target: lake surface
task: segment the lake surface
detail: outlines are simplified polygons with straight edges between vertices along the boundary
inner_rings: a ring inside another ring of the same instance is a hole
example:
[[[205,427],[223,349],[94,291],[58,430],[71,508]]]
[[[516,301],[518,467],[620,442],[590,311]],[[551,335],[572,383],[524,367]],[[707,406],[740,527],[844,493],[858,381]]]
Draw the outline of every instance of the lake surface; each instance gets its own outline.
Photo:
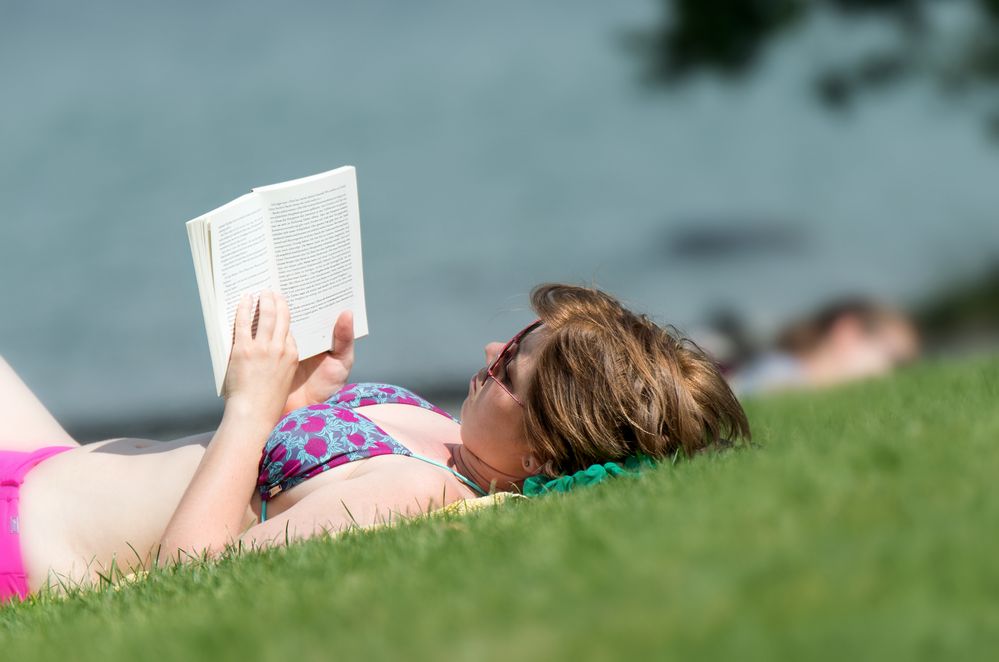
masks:
[[[216,410],[210,364],[184,222],[255,187],[353,163],[358,169],[370,336],[359,342],[355,379],[397,382],[436,393],[463,392],[488,340],[506,338],[531,318],[526,299],[533,284],[548,280],[597,283],[662,321],[694,329],[713,308],[733,307],[764,327],[838,292],[866,292],[903,302],[914,300],[944,280],[973,273],[999,254],[999,146],[988,143],[974,110],[950,104],[919,84],[880,94],[847,116],[826,113],[810,97],[809,76],[822,57],[870,37],[826,20],[816,22],[771,50],[758,77],[741,86],[702,80],[676,92],[650,91],[639,82],[642,63],[622,45],[622,34],[649,25],[659,14],[657,2],[516,2],[215,3],[19,3],[6,9],[0,28],[0,283],[0,350],[59,417],[72,425]]]

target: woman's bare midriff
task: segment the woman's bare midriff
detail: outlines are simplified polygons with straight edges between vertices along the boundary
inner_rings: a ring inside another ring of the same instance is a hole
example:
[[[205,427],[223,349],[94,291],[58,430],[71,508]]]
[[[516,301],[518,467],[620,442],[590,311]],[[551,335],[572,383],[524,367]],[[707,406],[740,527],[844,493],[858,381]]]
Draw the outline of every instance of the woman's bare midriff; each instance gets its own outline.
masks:
[[[166,527],[195,472],[214,433],[210,432],[169,442],[129,438],[111,440],[85,445],[49,458],[29,472],[21,489],[20,516],[22,553],[31,591],[49,585],[90,583],[109,573],[112,563],[125,574],[150,565]],[[365,414],[413,450],[444,461],[447,453],[444,443],[461,443],[457,425],[435,413],[412,406],[389,404],[363,407]],[[377,457],[336,467],[280,495],[269,504],[270,517],[290,508],[308,493],[330,483],[345,480],[364,465],[378,461]],[[248,504],[243,529],[252,525],[259,519],[259,498],[255,496]]]
[[[138,439],[115,439],[79,447],[46,460],[29,473],[21,489],[21,547],[31,591],[50,582],[71,585],[95,579],[98,573],[107,573],[112,561],[125,572],[145,566],[203,455],[205,446],[212,436],[208,433],[171,442],[160,442]]]

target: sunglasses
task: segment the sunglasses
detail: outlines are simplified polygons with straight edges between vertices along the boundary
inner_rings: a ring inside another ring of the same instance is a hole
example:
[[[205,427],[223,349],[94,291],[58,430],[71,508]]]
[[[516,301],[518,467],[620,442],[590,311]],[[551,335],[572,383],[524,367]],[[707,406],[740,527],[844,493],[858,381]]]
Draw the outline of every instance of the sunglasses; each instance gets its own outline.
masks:
[[[525,336],[543,324],[542,320],[538,319],[515,335],[502,349],[497,356],[486,368],[486,375],[502,388],[519,406],[524,407],[524,403],[512,392],[512,384],[509,383],[507,367],[509,363],[515,356],[521,342]]]

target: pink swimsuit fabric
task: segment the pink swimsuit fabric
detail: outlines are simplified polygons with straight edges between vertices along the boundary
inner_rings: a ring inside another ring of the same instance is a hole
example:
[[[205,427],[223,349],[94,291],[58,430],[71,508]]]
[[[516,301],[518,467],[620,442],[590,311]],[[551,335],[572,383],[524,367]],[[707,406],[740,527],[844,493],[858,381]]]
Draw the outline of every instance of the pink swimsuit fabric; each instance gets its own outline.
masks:
[[[29,471],[41,462],[50,457],[73,448],[65,446],[49,446],[31,452],[9,451],[0,451],[0,606],[17,597],[23,600],[29,593],[27,578],[23,562],[20,543],[19,493],[21,484]]]

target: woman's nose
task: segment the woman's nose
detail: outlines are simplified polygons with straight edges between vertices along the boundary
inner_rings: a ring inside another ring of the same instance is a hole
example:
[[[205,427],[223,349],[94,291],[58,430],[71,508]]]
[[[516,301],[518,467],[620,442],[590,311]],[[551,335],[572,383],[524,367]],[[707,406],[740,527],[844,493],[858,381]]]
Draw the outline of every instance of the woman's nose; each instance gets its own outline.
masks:
[[[504,344],[500,342],[491,342],[485,345],[485,356],[487,364],[491,364],[497,357],[502,350]]]

